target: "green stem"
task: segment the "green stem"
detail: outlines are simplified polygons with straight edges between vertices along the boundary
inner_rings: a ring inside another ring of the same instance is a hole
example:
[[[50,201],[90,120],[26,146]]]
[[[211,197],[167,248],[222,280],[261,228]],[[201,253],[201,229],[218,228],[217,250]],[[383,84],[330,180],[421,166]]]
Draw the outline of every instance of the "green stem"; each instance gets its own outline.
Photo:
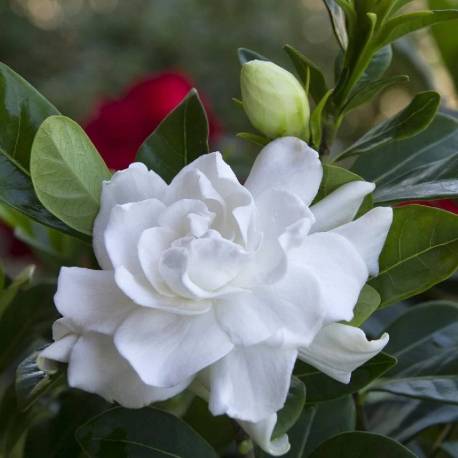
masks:
[[[355,403],[357,417],[356,418],[356,430],[362,431],[366,431],[367,429],[367,419],[366,414],[364,410],[364,405],[362,396],[361,396],[358,392],[353,394],[353,398]]]

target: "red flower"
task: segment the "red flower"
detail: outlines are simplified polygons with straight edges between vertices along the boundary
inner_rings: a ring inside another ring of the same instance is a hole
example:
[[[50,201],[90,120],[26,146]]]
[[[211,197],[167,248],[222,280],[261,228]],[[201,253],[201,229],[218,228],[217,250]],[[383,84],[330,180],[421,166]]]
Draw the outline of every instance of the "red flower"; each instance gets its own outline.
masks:
[[[86,131],[109,167],[113,169],[124,169],[134,160],[137,150],[148,136],[166,116],[171,111],[179,104],[193,86],[191,82],[182,74],[174,72],[167,72],[153,76],[149,76],[130,87],[124,95],[117,99],[103,102],[90,119],[86,126]],[[210,131],[210,139],[215,141],[219,134],[219,126],[206,103],[206,108],[209,119]]]

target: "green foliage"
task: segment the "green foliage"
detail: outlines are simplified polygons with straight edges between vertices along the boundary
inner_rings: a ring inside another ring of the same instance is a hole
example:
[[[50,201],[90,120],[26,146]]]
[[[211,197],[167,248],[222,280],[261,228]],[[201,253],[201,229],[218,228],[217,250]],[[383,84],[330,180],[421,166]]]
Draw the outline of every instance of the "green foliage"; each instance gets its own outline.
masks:
[[[102,181],[110,179],[110,173],[103,160],[85,133],[77,123],[63,116],[51,116],[40,127],[33,141],[30,165],[32,180],[36,194],[44,206],[58,218],[74,229],[84,234],[91,235],[93,223],[98,212],[102,185]]]
[[[449,277],[458,268],[458,216],[441,210],[417,205],[412,205],[394,209],[394,218],[386,242],[379,259],[380,273],[368,283],[378,291],[382,299],[380,307],[384,307],[388,305],[418,294]]]
[[[112,458],[124,456],[135,457],[146,457],[175,456],[181,458],[217,458],[216,452],[209,446],[207,442],[203,439],[185,423],[172,415],[154,408],[145,408],[137,411],[115,407],[91,419],[77,430],[76,437],[86,455],[95,458]]]
[[[456,163],[458,151],[458,120],[445,114],[439,113],[427,129],[421,133],[409,139],[396,141],[373,149],[369,155],[361,155],[353,166],[353,170],[368,180],[373,181],[378,185],[373,195],[376,202],[385,202],[443,198],[456,196],[458,192],[458,167]]]
[[[137,160],[143,162],[151,169],[157,172],[165,181],[170,182],[173,178],[184,166],[203,154],[208,153],[208,123],[205,110],[196,91],[192,90],[188,95],[161,123],[145,141],[137,153]]]
[[[323,97],[316,106],[311,115],[310,120],[311,144],[315,149],[319,149],[321,143],[322,137],[322,121],[323,111],[329,98],[332,94],[332,90],[329,90]]]
[[[354,393],[360,390],[382,375],[396,364],[396,359],[389,355],[384,353],[380,353],[354,371],[349,384],[345,384],[338,382],[311,366],[299,361],[296,363],[295,372],[296,377],[303,381],[307,390],[307,404],[312,403],[325,401],[339,398],[348,394]]]
[[[377,381],[371,389],[414,398],[443,402],[458,405],[458,306],[452,303],[442,302],[432,302],[409,309],[387,328],[391,340],[385,349],[398,359],[398,365],[388,372],[384,378]]]
[[[375,147],[411,137],[426,129],[433,119],[439,106],[440,98],[436,92],[428,91],[417,95],[405,109],[393,117],[374,127],[336,158],[341,160],[352,155],[369,154]]]
[[[358,301],[354,309],[354,316],[352,320],[348,324],[356,327],[360,327],[377,309],[381,302],[381,298],[378,292],[374,288],[367,284],[366,284],[361,291]]]
[[[375,458],[415,458],[415,455],[407,448],[389,438],[379,435],[371,433],[357,431],[359,432],[351,432],[343,433],[332,438],[320,445],[310,456],[310,458],[327,458],[337,456],[344,458],[353,458],[356,456],[369,456]]]
[[[277,413],[277,422],[274,430],[272,434],[272,438],[278,438],[287,432],[296,422],[299,418],[305,404],[306,396],[306,388],[303,382],[296,377],[292,377],[291,384],[284,407]]]

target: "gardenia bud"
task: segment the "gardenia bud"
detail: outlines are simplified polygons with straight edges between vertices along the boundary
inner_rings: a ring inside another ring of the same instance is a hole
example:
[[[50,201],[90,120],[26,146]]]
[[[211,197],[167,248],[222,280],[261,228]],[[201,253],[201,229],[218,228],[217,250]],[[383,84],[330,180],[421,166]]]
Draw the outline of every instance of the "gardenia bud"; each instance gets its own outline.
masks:
[[[285,136],[294,136],[306,139],[308,135],[308,124],[310,112],[307,96],[304,89],[294,75],[272,62],[257,60],[253,60],[243,64],[241,72],[241,91],[244,109],[253,126],[268,137],[273,138]]]

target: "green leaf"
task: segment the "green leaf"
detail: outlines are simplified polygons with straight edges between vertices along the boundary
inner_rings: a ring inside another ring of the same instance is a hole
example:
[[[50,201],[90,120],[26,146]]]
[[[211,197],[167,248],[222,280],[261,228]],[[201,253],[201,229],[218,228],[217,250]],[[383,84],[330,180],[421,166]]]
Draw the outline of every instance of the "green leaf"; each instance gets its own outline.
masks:
[[[356,424],[356,411],[352,396],[345,396],[338,399],[319,403],[314,406],[315,413],[304,452],[299,458],[308,458],[318,446],[330,438],[338,434],[345,432],[354,431]]]
[[[279,437],[286,433],[296,422],[299,418],[305,404],[306,396],[306,387],[298,378],[293,376],[291,380],[291,384],[285,404],[281,410],[277,414],[277,422],[274,430],[271,437],[274,439]]]
[[[376,183],[377,187],[374,193],[374,199],[378,202],[406,201],[413,200],[453,197],[458,194],[458,120],[450,116],[439,113],[427,129],[418,135],[409,139],[398,141],[376,148],[367,156],[359,156],[352,169],[368,180]]]
[[[311,115],[310,120],[310,129],[313,147],[318,150],[320,146],[322,138],[322,117],[323,111],[329,98],[332,95],[333,91],[331,88],[325,95],[316,106]]]
[[[158,173],[165,181],[170,182],[184,166],[190,163],[201,155],[208,153],[208,123],[205,110],[199,98],[197,91],[193,88],[186,97],[159,125],[155,130],[145,141],[137,153],[137,160],[145,163],[147,167]]]
[[[181,420],[168,413],[152,408],[146,408],[139,410],[130,410],[118,407],[106,411],[90,420],[76,431],[76,437],[86,455],[92,458],[112,458],[126,456],[132,458],[155,457],[202,458],[217,458],[216,452],[200,436]]]
[[[368,65],[363,74],[359,80],[355,90],[359,89],[363,85],[377,80],[382,77],[391,64],[393,53],[391,45],[389,45],[382,48],[375,53],[371,59]]]
[[[58,316],[53,303],[53,298],[55,291],[55,285],[51,284],[41,284],[19,292],[0,320],[0,372],[3,372],[12,363],[18,359],[24,357],[31,344],[37,340],[43,340],[48,333],[53,322]]]
[[[347,458],[363,457],[380,458],[415,458],[415,455],[408,449],[399,443],[387,437],[372,433],[357,431],[359,432],[349,432],[340,434],[330,439],[318,447],[310,456],[310,458],[328,458],[332,457]]]
[[[58,218],[74,229],[85,234],[91,235],[93,223],[99,209],[100,196],[102,187],[102,181],[110,179],[110,173],[104,162],[91,142],[80,126],[70,119],[63,116],[52,116],[43,122],[38,131],[33,142],[30,166],[32,180],[36,194],[44,206]]]
[[[32,182],[29,175],[19,166],[7,156],[0,151],[0,201],[34,220],[40,223],[63,232],[83,239],[87,239],[87,237],[71,228],[57,218],[44,207],[38,199],[33,188]]]
[[[0,63],[0,151],[19,164],[23,169],[28,170],[32,141],[39,126],[47,117],[58,114],[58,110],[26,81],[5,64]]]
[[[441,97],[436,92],[430,91],[421,93],[417,94],[408,106],[398,114],[373,128],[342,153],[337,155],[336,159],[341,160],[350,156],[371,152],[375,147],[395,141],[411,137],[426,129],[433,119],[437,111]]]
[[[247,141],[259,146],[264,146],[270,142],[270,139],[262,135],[257,134],[248,132],[241,132],[236,134],[237,137],[242,139],[243,140]]]
[[[396,359],[385,353],[380,353],[368,361],[353,372],[350,384],[345,384],[338,382],[311,366],[300,361],[296,363],[295,376],[304,382],[307,390],[307,404],[335,399],[358,391],[379,377],[396,364]]]
[[[356,327],[360,327],[377,309],[381,302],[381,298],[377,291],[372,287],[366,283],[361,291],[358,301],[354,309],[354,317],[348,324]]]
[[[313,205],[336,190],[341,186],[347,183],[354,181],[363,180],[360,176],[344,168],[327,164],[323,164],[323,177],[317,194],[313,202]],[[363,214],[372,208],[372,198],[369,194],[364,200],[360,208],[357,216]]]
[[[0,291],[0,321],[2,316],[10,305],[18,293],[20,289],[28,286],[32,279],[35,269],[35,265],[30,265],[23,269],[15,279],[11,283],[8,287]]]
[[[431,25],[446,21],[458,19],[458,10],[454,9],[450,9],[448,10],[440,10],[420,11],[395,17],[388,20],[380,32],[376,44],[379,47],[383,47],[409,33]]]
[[[411,205],[400,208],[395,208],[393,221],[379,260],[380,273],[374,278],[367,282],[378,291],[382,299],[380,307],[384,307],[420,293],[449,277],[458,268],[458,216],[442,210],[418,205]]]
[[[241,47],[237,50],[239,61],[241,65],[252,60],[260,60],[271,61],[268,58],[250,49]]]
[[[400,76],[395,76],[370,82],[362,86],[357,89],[344,106],[341,113],[345,114],[351,111],[357,107],[372,99],[380,92],[392,86],[409,81],[409,77],[405,75],[398,75]]]
[[[296,70],[303,85],[310,94],[314,101],[318,104],[328,91],[328,88],[323,74],[319,68],[308,59],[299,51],[289,45],[285,45],[284,49],[290,58]]]
[[[458,305],[447,302],[432,302],[409,309],[385,330],[390,334],[390,342],[385,349],[398,358],[398,365],[373,385],[371,389],[414,398],[445,402],[451,404],[458,404]]]
[[[334,33],[342,49],[346,49],[348,45],[348,37],[346,27],[346,22],[345,13],[335,0],[324,0],[324,2],[329,14],[333,28]]]
[[[18,407],[23,411],[27,410],[43,395],[52,391],[59,391],[65,384],[65,372],[57,369],[53,371],[45,371],[39,368],[37,364],[37,359],[40,351],[36,351],[32,353],[19,364],[16,373],[16,392]]]

